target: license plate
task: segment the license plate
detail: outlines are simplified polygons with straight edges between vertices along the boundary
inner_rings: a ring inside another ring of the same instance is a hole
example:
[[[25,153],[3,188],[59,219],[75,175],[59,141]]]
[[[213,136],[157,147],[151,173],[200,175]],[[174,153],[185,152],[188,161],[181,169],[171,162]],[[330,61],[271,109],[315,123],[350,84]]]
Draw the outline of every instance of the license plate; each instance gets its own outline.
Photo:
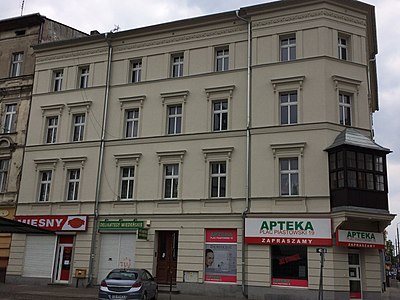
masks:
[[[127,299],[127,295],[113,295],[112,294],[111,299]]]

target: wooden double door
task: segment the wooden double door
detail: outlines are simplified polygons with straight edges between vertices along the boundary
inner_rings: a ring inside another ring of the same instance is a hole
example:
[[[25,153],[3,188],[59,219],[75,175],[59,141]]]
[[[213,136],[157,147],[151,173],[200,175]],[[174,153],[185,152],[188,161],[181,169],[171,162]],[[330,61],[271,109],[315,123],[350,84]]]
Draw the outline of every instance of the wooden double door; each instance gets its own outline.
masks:
[[[177,263],[178,251],[178,231],[158,231],[158,250],[156,254],[157,258],[157,270],[156,272],[157,282],[163,284],[176,284]]]

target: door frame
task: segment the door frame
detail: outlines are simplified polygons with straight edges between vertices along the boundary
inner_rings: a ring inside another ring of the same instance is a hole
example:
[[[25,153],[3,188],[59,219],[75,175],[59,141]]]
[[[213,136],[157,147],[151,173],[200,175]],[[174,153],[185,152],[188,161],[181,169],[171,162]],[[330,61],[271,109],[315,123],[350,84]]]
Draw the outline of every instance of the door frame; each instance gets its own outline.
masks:
[[[160,270],[159,268],[161,263],[161,259],[162,253],[161,255],[162,240],[168,239],[166,247],[170,246],[171,248],[165,249],[165,253],[169,252],[169,256],[167,258],[168,263],[166,276],[161,278],[166,278],[166,280],[162,280],[161,284],[176,284],[177,272],[178,249],[179,247],[179,230],[160,230],[156,231],[157,243],[155,243],[155,247],[156,255],[155,259],[156,265],[155,269],[156,273],[156,281],[160,282]],[[171,274],[170,270],[171,267],[175,269],[175,274]],[[177,256],[174,261],[174,255]],[[171,262],[173,262],[173,266],[171,266]],[[164,238],[161,237],[164,236]]]
[[[350,291],[350,281],[359,281],[360,283],[360,298],[351,298],[351,296],[350,295],[350,299],[355,299],[362,300],[363,298],[363,289],[362,276],[361,257],[360,251],[358,250],[349,249],[348,253],[348,257],[350,254],[354,254],[358,255],[358,264],[350,264],[348,261],[349,279],[349,293]],[[356,276],[352,277],[350,275],[350,268],[354,268],[356,272]]]
[[[72,264],[73,259],[74,247],[75,236],[73,235],[72,234],[73,242],[71,243],[62,243],[61,244],[60,239],[63,235],[59,235],[58,237],[57,235],[57,244],[56,246],[54,267],[53,276],[53,282],[60,283],[67,283],[69,282],[71,278]],[[64,251],[66,247],[71,248],[70,268],[68,280],[61,280],[62,264],[63,257],[64,255]]]

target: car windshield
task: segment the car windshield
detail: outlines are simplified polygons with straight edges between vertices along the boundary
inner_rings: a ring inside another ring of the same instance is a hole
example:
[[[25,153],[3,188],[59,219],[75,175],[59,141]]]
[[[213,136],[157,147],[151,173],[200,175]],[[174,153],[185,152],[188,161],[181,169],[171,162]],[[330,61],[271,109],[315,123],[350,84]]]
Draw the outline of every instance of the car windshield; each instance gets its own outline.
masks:
[[[107,279],[126,280],[135,280],[138,278],[138,274],[135,272],[123,271],[119,271],[117,272],[111,272],[107,277]]]

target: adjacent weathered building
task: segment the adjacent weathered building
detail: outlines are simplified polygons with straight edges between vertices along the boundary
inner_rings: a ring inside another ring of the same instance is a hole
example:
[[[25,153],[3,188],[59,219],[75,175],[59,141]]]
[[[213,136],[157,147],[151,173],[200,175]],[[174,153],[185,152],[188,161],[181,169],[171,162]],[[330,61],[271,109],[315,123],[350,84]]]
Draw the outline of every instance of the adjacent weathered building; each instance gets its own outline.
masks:
[[[380,299],[384,280],[382,259],[383,231],[394,217],[388,212],[386,156],[390,151],[373,142],[371,116],[378,108],[378,99],[375,57],[377,50],[374,7],[357,1],[341,0],[291,0],[263,4],[229,12],[114,33],[102,34],[36,46],[35,76],[21,187],[16,219],[58,232],[52,236],[14,235],[7,278],[14,282],[73,283],[82,276],[88,284],[96,284],[114,267],[142,267],[150,269],[160,283],[173,283],[182,291],[204,294],[239,296],[243,293],[254,299],[283,299],[311,299],[318,295],[321,253],[326,250],[323,281],[325,299],[373,298]]]
[[[15,209],[20,183],[23,157],[32,91],[35,62],[35,54],[31,46],[42,43],[83,36],[86,34],[37,14],[33,14],[14,18],[0,20],[0,110],[1,118],[0,141],[0,216],[9,219],[14,219]],[[8,262],[11,239],[11,234],[4,233],[0,235],[0,282],[4,282]]]

